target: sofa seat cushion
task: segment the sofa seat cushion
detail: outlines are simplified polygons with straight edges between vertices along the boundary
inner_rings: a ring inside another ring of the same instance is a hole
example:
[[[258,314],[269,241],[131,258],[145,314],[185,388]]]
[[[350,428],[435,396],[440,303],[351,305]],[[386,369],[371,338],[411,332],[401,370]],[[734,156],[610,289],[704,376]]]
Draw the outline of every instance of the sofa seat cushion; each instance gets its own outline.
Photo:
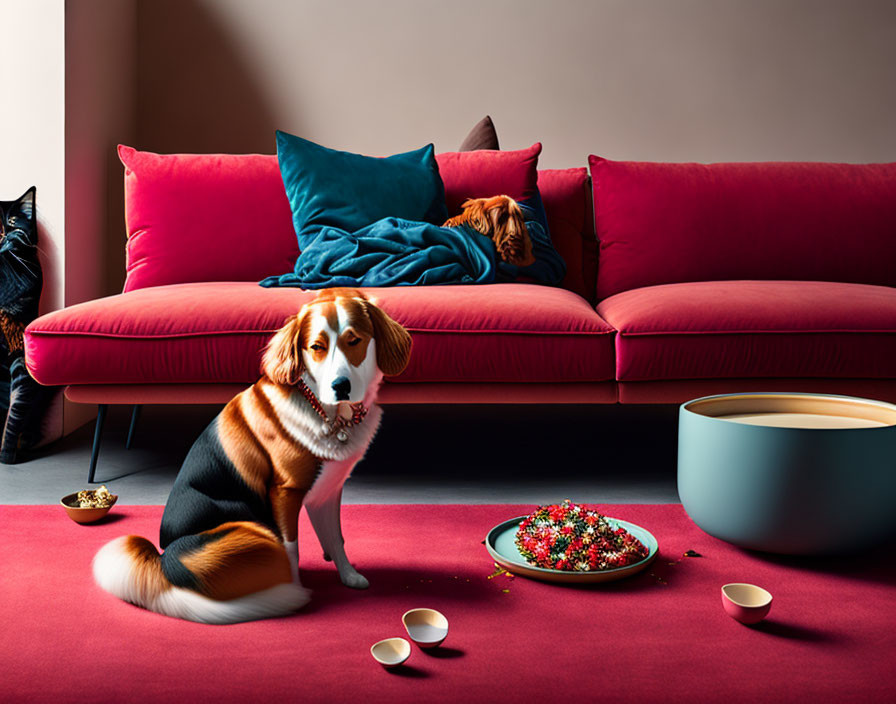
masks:
[[[26,353],[29,370],[40,383],[53,385],[161,383],[252,383],[258,378],[260,354],[270,335],[315,294],[295,289],[265,289],[252,282],[215,282],[171,285],[141,289],[69,307],[38,318],[26,330]],[[482,286],[406,287],[367,290],[370,295],[411,332],[415,343],[410,363],[398,382],[553,382],[613,380],[613,331],[581,297],[569,291],[526,284],[503,284]]]
[[[617,330],[617,380],[626,381],[719,378],[752,378],[771,377],[896,378],[896,289],[884,286],[806,281],[721,281],[658,285],[620,293],[600,302],[596,311]]]

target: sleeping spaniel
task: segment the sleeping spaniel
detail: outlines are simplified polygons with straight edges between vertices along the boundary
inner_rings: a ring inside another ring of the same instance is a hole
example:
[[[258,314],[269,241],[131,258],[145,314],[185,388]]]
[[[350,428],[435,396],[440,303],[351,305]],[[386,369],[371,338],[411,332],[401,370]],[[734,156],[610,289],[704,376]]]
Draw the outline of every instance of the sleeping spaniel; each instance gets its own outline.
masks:
[[[463,204],[463,213],[444,222],[444,227],[454,227],[465,224],[493,240],[500,258],[505,262],[519,266],[529,266],[535,262],[531,242],[521,209],[515,200],[504,194],[487,198],[468,199]]]

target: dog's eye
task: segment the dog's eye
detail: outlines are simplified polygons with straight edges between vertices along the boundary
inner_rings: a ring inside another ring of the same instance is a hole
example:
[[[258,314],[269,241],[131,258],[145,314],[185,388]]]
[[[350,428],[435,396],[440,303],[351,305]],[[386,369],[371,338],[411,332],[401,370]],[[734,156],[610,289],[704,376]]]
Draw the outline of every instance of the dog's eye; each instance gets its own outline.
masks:
[[[318,343],[315,343],[310,346],[310,349],[316,351],[320,351],[324,349],[324,347]]]
[[[349,339],[348,344],[350,346],[356,346],[362,340],[359,338],[354,338],[350,340]]]

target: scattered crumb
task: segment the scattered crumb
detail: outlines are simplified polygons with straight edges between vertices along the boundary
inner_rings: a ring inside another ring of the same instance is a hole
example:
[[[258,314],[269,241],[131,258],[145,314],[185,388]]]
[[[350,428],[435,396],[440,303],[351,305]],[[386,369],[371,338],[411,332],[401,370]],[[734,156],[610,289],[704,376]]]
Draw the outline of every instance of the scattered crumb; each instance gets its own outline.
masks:
[[[658,584],[667,585],[668,583],[665,579],[659,576],[652,572],[651,573],[650,571],[649,576],[653,578]]]
[[[497,576],[504,575],[513,578],[513,575],[505,569],[496,563],[494,563],[495,568],[495,572],[494,572],[486,578],[490,580]]]

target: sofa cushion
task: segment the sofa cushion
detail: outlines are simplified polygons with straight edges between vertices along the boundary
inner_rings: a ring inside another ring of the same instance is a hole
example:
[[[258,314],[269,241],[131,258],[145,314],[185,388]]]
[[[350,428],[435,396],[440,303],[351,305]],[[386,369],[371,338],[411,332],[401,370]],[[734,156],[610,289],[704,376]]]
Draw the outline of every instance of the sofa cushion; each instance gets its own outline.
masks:
[[[431,144],[416,150],[380,158],[331,149],[294,135],[277,130],[276,137],[280,171],[292,212],[292,218],[300,250],[307,248],[323,227],[328,227],[347,232],[355,232],[385,218],[391,217],[440,225],[447,219],[444,198],[444,188]]]
[[[459,152],[471,151],[487,149],[492,150],[500,150],[498,137],[492,119],[486,114],[471,130],[464,139],[458,149]]]
[[[678,282],[745,279],[838,281],[896,286],[896,164],[769,163],[675,164],[612,161],[590,156],[596,227],[600,246],[598,299],[639,287]]]
[[[616,340],[617,380],[629,381],[717,378],[804,377],[863,378],[896,378],[896,288],[859,284],[795,281],[726,281],[662,285],[626,291],[604,300],[596,307],[599,314],[619,331]]]
[[[42,316],[26,330],[26,363],[36,379],[44,384],[250,383],[258,379],[260,354],[269,337],[314,294],[291,288],[265,289],[251,282],[181,284],[142,289],[77,305]],[[582,298],[568,291],[526,284],[503,284],[482,286],[403,287],[367,290],[385,310],[410,330],[415,345],[408,368],[397,380],[416,382],[580,382],[613,379],[613,331]]]
[[[539,142],[526,149],[505,151],[482,150],[466,152],[447,152],[436,155],[441,176],[445,185],[445,197],[447,209],[450,216],[458,215],[462,209],[462,203],[469,198],[478,198],[504,194],[516,200],[526,200],[535,194],[538,182],[537,162],[543,146]]]
[[[590,181],[587,170],[583,167],[568,169],[544,170],[538,171],[538,184],[547,217],[549,232],[553,245],[566,264],[566,274],[560,285],[592,302],[596,301],[597,245],[594,228]]]
[[[128,239],[126,291],[167,284],[212,281],[256,281],[292,270],[299,251],[276,155],[155,154],[120,145],[118,153],[125,168],[125,198]],[[496,195],[491,189],[519,195],[540,186],[553,243],[567,264],[567,276],[561,285],[591,300],[594,292],[593,277],[597,267],[587,172],[584,168],[536,172],[539,144],[528,149],[506,152],[478,152],[493,155],[490,161],[475,164],[475,175],[462,169],[476,153],[437,155],[447,195],[459,204],[470,194]]]
[[[180,282],[227,280],[256,280],[291,270],[299,253],[289,205],[281,179],[276,156],[267,155],[181,154],[160,155],[119,145],[119,156],[125,168],[125,211],[128,237],[125,291]]]

